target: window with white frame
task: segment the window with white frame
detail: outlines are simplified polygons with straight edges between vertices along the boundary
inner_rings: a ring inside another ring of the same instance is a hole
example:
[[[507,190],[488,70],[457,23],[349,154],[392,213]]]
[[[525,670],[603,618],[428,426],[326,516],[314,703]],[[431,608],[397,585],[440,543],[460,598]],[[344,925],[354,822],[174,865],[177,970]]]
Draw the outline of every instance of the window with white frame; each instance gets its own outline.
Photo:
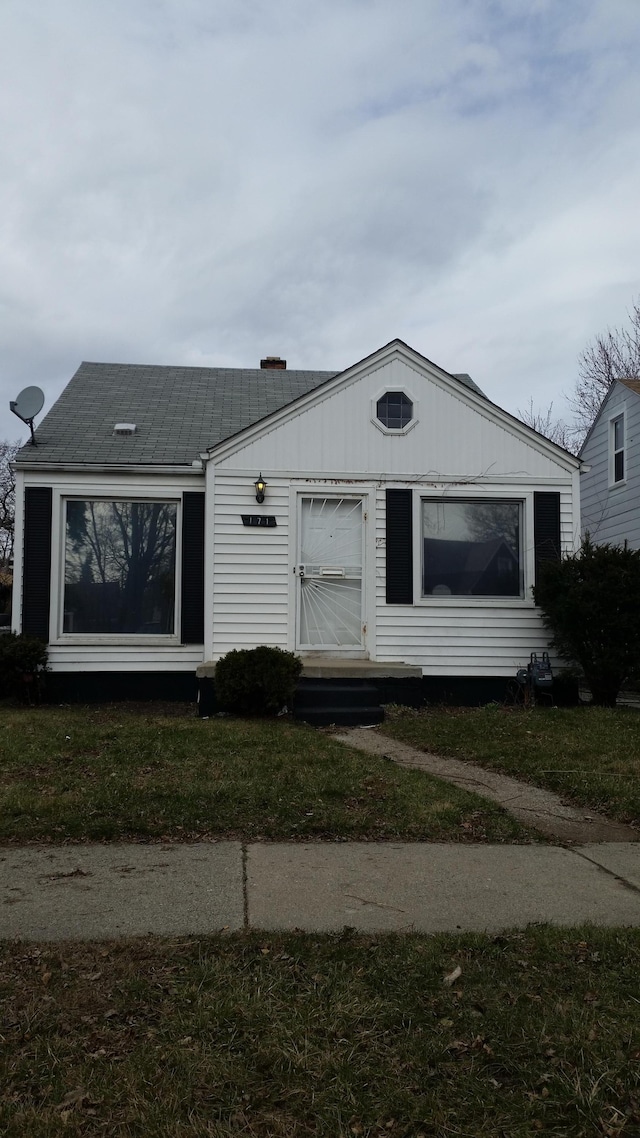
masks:
[[[611,421],[610,449],[611,459],[611,482],[615,484],[624,481],[626,476],[625,471],[625,449],[624,412]]]
[[[377,400],[376,409],[377,418],[383,426],[390,430],[404,430],[413,419],[413,402],[403,391],[388,391]]]
[[[65,504],[63,632],[71,634],[156,635],[174,635],[175,628],[177,502],[167,501],[143,501],[69,498]]]
[[[422,500],[422,596],[524,597],[524,582],[522,540],[523,501],[510,499],[454,499],[432,498]]]

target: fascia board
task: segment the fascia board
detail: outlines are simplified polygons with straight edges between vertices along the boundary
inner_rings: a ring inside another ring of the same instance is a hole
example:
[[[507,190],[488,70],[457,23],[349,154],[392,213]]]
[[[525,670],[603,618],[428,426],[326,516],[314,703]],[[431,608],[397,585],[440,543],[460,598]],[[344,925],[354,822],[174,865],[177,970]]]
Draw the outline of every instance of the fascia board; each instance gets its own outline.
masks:
[[[58,463],[28,462],[11,463],[11,468],[17,472],[41,473],[45,474],[68,473],[110,474],[112,473],[143,474],[147,475],[152,474],[161,476],[170,475],[189,475],[194,476],[203,475],[203,470],[199,467],[179,465],[129,464]]]
[[[466,402],[490,421],[496,421],[537,449],[571,470],[579,468],[579,459],[522,422],[485,397],[468,388],[452,375],[431,362],[400,340],[395,340],[298,399],[208,450],[208,458],[214,462],[229,458],[233,453],[304,410],[318,404],[333,395],[336,390],[353,382],[363,375],[376,371],[393,359],[400,359],[423,376],[439,383],[455,396]]]

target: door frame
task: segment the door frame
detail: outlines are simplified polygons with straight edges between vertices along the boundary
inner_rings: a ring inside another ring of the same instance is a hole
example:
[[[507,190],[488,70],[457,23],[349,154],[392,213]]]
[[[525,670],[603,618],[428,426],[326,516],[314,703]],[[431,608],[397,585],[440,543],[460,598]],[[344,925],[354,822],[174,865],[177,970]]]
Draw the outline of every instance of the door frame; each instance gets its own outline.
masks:
[[[373,606],[375,598],[375,521],[373,511],[376,491],[370,483],[345,483],[335,480],[321,482],[317,481],[291,484],[289,508],[289,591],[288,648],[303,656],[338,656],[342,658],[365,659],[374,658],[375,648],[375,629],[373,621]],[[317,497],[343,499],[358,499],[362,500],[363,558],[362,581],[362,605],[363,641],[361,649],[320,648],[299,651],[296,647],[297,637],[298,588],[297,563],[300,521],[300,500],[305,497]]]

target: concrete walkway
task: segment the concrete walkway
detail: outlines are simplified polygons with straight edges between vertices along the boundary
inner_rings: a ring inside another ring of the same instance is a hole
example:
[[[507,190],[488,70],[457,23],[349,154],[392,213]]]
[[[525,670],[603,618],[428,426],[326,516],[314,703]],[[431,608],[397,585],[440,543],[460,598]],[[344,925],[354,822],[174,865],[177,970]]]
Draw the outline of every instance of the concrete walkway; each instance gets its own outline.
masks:
[[[492,931],[546,921],[566,926],[584,922],[640,927],[640,846],[632,843],[588,844],[574,847],[400,843],[222,843],[43,846],[0,849],[0,937],[44,940],[111,938],[132,935],[195,935],[250,928],[269,930],[341,931],[346,925],[365,932],[406,931]]]
[[[640,927],[640,834],[631,828],[562,802],[556,795],[462,761],[425,754],[373,730],[357,728],[335,736],[347,744],[437,776],[496,801],[528,825],[569,846],[354,842],[145,844],[8,847],[0,849],[0,937],[45,940],[112,938],[131,935],[194,935],[252,928],[267,930],[341,931],[346,925],[364,932],[407,931],[495,931],[539,921],[571,926],[582,922]]]
[[[585,808],[577,808],[566,803],[555,793],[489,770],[467,761],[444,757],[421,751],[371,728],[353,728],[332,735],[339,741],[378,756],[385,757],[401,766],[421,770],[496,802],[526,825],[537,830],[552,840],[565,843],[628,842],[640,842],[640,831],[622,823],[611,820]]]

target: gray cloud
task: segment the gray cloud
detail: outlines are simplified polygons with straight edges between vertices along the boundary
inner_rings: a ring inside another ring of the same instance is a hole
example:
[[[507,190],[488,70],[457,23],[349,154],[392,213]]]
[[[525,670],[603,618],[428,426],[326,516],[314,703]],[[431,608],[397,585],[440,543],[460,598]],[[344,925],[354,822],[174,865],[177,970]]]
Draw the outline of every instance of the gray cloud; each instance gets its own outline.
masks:
[[[636,219],[640,172],[637,14],[626,0],[498,0],[395,0],[141,0],[136,4],[93,0],[7,0],[0,19],[0,438],[20,433],[7,402],[24,384],[40,383],[51,402],[82,359],[251,366],[266,352],[286,355],[292,366],[342,368],[398,334],[447,369],[469,371],[493,399],[510,409],[559,398],[575,377],[577,354],[594,332],[621,319],[639,287],[640,241]]]

